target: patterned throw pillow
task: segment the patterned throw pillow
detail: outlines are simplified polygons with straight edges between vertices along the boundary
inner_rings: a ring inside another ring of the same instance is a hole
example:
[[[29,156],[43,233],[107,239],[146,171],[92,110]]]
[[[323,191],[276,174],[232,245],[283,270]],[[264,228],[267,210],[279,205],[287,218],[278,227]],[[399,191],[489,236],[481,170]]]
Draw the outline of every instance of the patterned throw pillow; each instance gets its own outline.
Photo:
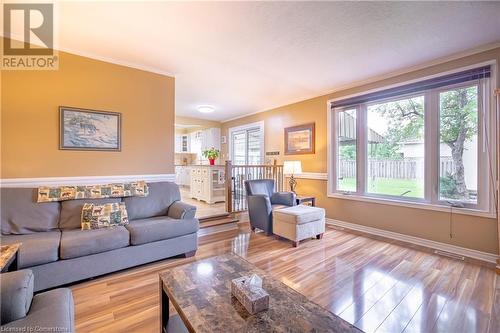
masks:
[[[39,187],[37,202],[48,202],[69,200],[76,199],[89,199],[121,197],[139,196],[144,197],[148,195],[148,184],[144,181],[134,181],[136,182],[124,183],[119,183],[103,185],[73,186],[47,187]]]
[[[129,224],[125,203],[121,202],[119,203],[107,203],[102,205],[90,203],[85,203],[82,209],[81,220],[81,230],[91,230],[111,227]]]

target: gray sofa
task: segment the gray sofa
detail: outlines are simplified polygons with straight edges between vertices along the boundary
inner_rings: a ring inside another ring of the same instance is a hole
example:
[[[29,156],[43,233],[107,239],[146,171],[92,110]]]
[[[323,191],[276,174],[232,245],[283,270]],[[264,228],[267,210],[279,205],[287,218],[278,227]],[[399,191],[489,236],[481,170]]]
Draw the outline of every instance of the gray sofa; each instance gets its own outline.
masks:
[[[296,205],[296,194],[293,192],[274,192],[275,187],[275,183],[273,179],[261,179],[257,180],[250,180],[244,181],[248,206],[248,212],[250,221],[251,229],[254,230],[257,228],[264,231],[268,235],[273,234],[272,211],[276,209],[292,206]]]
[[[170,182],[149,183],[149,195],[145,197],[134,197],[103,199],[85,199],[43,203],[36,203],[36,189],[24,188],[1,188],[1,244],[8,244],[18,242],[22,243],[18,256],[18,269],[31,268],[35,277],[34,290],[39,291],[146,263],[182,254],[189,256],[193,255],[197,249],[197,234],[199,223],[195,216],[196,208],[180,201],[180,193],[177,185]],[[80,221],[82,205],[88,202],[101,203],[125,201],[130,224],[108,229],[82,231]]]
[[[22,270],[18,271],[0,274],[1,298],[1,332],[66,332],[70,333],[75,332],[74,315],[74,304],[71,290],[66,288],[61,288],[33,295],[34,283],[34,278],[32,270]]]

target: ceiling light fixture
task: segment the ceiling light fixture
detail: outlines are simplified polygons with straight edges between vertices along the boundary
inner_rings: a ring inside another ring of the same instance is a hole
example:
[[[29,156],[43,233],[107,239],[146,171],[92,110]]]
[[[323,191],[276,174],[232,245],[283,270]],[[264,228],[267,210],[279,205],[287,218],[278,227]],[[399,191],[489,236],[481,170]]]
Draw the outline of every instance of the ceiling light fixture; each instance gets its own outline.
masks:
[[[204,106],[198,106],[197,109],[199,112],[204,113],[210,113],[215,111],[215,108],[212,106],[206,105],[202,105]]]

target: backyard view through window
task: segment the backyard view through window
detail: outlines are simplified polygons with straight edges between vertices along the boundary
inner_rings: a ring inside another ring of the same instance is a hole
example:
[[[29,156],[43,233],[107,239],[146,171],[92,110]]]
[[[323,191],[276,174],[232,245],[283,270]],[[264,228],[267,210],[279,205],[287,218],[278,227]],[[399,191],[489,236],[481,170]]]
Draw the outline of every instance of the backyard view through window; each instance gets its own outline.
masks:
[[[371,105],[367,109],[367,123],[368,131],[367,138],[368,148],[367,175],[367,192],[375,194],[421,198],[424,196],[424,96],[418,96],[411,98]]]
[[[439,129],[440,139],[440,172],[439,195],[441,200],[456,200],[466,202],[477,202],[478,164],[478,87],[474,86],[459,88],[441,92],[439,96],[440,108],[440,125]]]
[[[393,200],[444,206],[452,206],[489,212],[493,211],[491,170],[496,170],[495,160],[491,159],[498,143],[492,136],[492,119],[494,112],[489,106],[490,76],[490,66],[485,66],[418,81],[330,101],[333,114],[331,126],[335,126],[332,132],[335,144],[331,146],[333,157],[328,179],[329,193],[337,193],[347,197],[363,196],[370,199]]]
[[[357,133],[356,112],[357,113],[356,109],[352,109],[350,110],[346,110],[338,113],[337,125],[338,145],[338,174],[337,189],[343,191],[356,192],[356,147],[357,141],[356,137]]]

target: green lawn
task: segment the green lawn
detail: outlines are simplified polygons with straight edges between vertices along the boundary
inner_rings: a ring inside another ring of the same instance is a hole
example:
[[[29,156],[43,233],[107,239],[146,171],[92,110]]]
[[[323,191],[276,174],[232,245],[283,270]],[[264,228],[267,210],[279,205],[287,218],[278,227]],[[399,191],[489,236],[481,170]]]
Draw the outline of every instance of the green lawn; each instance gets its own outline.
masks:
[[[423,181],[396,179],[377,179],[374,181],[368,180],[368,186],[367,193],[399,196],[405,192],[410,191],[404,195],[406,197],[423,198],[424,194]],[[342,191],[355,191],[356,187],[355,178],[344,178],[343,180],[339,181],[338,188]]]

